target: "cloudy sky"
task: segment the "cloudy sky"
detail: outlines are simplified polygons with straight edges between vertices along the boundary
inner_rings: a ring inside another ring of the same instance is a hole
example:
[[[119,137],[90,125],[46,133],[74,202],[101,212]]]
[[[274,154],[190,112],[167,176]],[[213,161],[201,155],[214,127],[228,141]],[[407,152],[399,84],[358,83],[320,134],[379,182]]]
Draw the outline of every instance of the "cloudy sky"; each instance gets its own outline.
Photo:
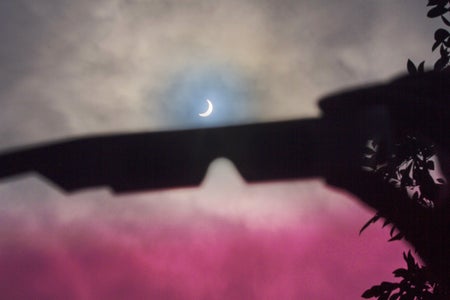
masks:
[[[0,150],[62,138],[96,133],[150,131],[290,119],[319,115],[316,102],[321,96],[345,87],[387,79],[404,71],[408,57],[416,63],[425,60],[430,67],[435,59],[430,50],[436,24],[426,18],[426,1],[392,0],[303,1],[285,0],[95,0],[2,0],[0,6]],[[357,299],[365,289],[391,277],[391,272],[402,265],[401,253],[408,245],[387,243],[388,233],[375,226],[359,237],[358,230],[373,213],[345,193],[328,188],[319,180],[282,182],[254,185],[244,183],[230,161],[221,158],[211,164],[203,184],[197,188],[114,196],[104,188],[66,195],[34,175],[0,183],[0,294],[10,299]],[[210,118],[199,118],[208,97],[216,108]]]

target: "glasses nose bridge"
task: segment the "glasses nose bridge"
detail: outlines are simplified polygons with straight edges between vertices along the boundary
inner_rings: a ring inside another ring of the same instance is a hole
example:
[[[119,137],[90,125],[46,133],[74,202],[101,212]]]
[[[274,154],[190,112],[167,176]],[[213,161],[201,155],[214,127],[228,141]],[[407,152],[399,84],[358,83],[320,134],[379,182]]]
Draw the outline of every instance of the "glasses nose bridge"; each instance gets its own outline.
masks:
[[[249,153],[251,142],[249,143],[250,136],[243,131],[236,128],[211,128],[204,132],[202,140],[199,161],[203,161],[205,165],[203,165],[205,173],[213,161],[221,158],[228,159],[238,171],[240,175],[244,178],[245,173],[244,169],[246,164],[251,164],[251,157],[249,157]]]

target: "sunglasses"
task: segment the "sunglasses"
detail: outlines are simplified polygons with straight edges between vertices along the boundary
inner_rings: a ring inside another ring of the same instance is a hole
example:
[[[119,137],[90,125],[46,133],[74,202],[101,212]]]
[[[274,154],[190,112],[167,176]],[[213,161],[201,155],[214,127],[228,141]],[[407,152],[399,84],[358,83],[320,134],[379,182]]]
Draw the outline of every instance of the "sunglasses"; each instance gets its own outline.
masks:
[[[440,81],[449,79],[445,76],[427,73],[423,75],[402,77],[390,83],[344,92],[324,98],[319,104],[323,112],[323,117],[286,121],[173,131],[116,134],[75,138],[26,148],[7,151],[0,155],[0,179],[28,172],[37,172],[67,192],[98,186],[109,186],[115,193],[193,186],[201,184],[210,163],[216,158],[223,157],[231,160],[247,182],[277,181],[313,177],[336,177],[360,171],[363,163],[365,146],[369,140],[382,142],[388,154],[392,145],[393,128],[399,126],[398,120],[408,122],[417,112],[421,97],[432,92],[442,96],[442,91],[435,91],[440,87],[449,88]],[[424,120],[416,120],[417,125],[427,129]],[[410,102],[409,109],[402,110],[400,104]]]

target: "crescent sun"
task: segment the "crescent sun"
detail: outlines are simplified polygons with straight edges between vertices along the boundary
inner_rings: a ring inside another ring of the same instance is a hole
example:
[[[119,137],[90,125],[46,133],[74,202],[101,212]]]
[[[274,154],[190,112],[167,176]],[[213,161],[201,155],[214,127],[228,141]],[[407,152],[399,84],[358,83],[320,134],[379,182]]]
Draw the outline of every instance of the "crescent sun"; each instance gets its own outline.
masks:
[[[208,102],[208,107],[206,111],[202,113],[197,114],[202,117],[207,117],[212,113],[213,109],[213,105],[209,99],[206,99],[207,104]]]

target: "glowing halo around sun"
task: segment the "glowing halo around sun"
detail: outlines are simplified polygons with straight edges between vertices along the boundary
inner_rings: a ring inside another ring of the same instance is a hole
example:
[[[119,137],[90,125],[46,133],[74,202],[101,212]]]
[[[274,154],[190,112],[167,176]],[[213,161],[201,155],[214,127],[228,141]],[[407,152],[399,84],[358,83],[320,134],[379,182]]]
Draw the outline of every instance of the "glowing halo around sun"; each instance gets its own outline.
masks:
[[[206,117],[210,116],[213,111],[213,106],[212,102],[208,99],[206,99],[207,104],[208,102],[208,107],[206,111],[202,113],[197,114],[201,117]]]

